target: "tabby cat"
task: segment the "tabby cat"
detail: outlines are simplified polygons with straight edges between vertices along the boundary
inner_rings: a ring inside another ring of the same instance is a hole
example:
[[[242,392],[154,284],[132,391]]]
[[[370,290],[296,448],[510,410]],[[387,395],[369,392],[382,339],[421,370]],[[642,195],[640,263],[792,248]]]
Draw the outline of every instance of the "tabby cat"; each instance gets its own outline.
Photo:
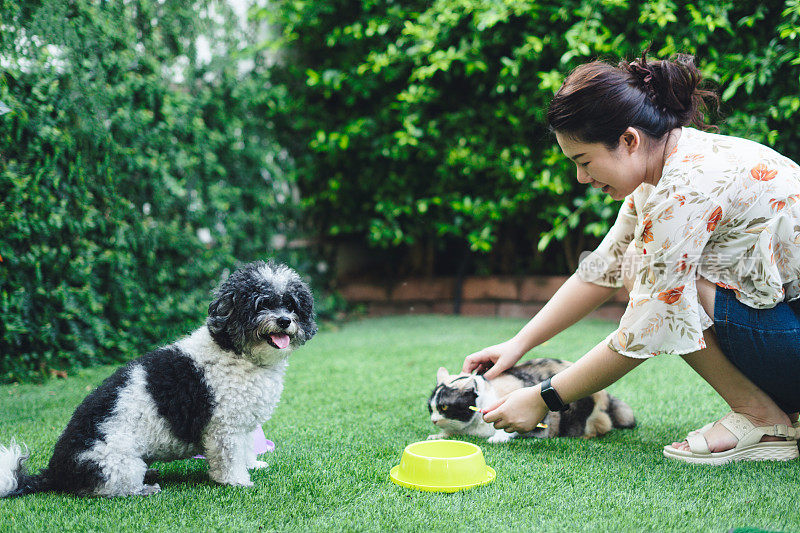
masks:
[[[428,404],[432,423],[439,428],[440,433],[428,436],[429,439],[445,438],[459,434],[487,437],[491,443],[505,442],[518,435],[500,430],[485,422],[481,413],[471,410],[470,406],[483,409],[492,405],[500,398],[520,388],[536,385],[569,366],[570,362],[549,358],[539,358],[513,367],[490,381],[476,374],[450,375],[445,368],[439,368],[437,375],[437,385],[430,396]],[[537,428],[523,436],[546,438],[560,436],[589,438],[605,434],[613,428],[632,428],[636,424],[632,409],[623,401],[602,390],[590,396],[570,403],[568,410],[561,412],[549,412],[542,422],[547,428]]]

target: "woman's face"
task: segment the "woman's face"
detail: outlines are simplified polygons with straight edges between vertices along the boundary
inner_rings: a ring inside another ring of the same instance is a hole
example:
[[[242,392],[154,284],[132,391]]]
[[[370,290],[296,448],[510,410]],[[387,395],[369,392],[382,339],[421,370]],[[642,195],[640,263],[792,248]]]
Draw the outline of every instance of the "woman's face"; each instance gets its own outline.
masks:
[[[630,127],[621,135],[619,145],[611,151],[603,143],[583,143],[556,131],[556,139],[564,154],[577,165],[577,180],[581,183],[589,184],[593,187],[600,188],[615,200],[621,200],[630,194],[645,181],[647,167],[639,132]]]

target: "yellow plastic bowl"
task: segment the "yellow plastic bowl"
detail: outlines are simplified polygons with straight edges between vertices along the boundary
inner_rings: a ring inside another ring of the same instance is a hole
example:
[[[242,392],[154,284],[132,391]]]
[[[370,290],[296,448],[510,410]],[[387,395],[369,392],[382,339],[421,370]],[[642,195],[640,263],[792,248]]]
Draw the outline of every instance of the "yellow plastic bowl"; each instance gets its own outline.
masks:
[[[481,449],[477,446],[467,442],[447,440],[433,440],[416,442],[408,445],[403,452],[400,463],[389,471],[391,481],[401,486],[425,491],[454,492],[485,484],[494,480],[496,474],[494,470],[486,465]]]

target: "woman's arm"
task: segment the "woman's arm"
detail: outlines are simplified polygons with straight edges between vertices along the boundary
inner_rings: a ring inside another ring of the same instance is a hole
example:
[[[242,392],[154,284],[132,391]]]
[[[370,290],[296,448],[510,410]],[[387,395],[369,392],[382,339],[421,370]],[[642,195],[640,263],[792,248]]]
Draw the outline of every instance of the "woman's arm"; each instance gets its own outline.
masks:
[[[573,364],[551,378],[551,384],[565,404],[590,395],[610,385],[629,372],[645,360],[628,357],[611,350],[604,340]],[[531,431],[547,414],[548,409],[541,397],[540,385],[516,390],[496,403],[484,417],[485,422],[494,424],[495,428],[521,432]]]
[[[466,357],[462,371],[467,372],[494,364],[484,375],[487,379],[492,379],[515,364],[529,350],[554,336],[577,322],[614,295],[618,289],[602,286],[582,280],[577,274],[573,274],[550,299],[541,311],[534,316],[513,338],[503,343],[489,347]]]

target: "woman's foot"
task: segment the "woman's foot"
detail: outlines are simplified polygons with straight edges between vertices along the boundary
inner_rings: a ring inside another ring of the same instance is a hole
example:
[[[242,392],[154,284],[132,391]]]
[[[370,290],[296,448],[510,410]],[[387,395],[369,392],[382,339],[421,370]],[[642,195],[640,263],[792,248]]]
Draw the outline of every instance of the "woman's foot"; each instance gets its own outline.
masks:
[[[715,423],[712,428],[702,434],[708,444],[709,450],[713,453],[726,451],[734,448],[738,442],[737,438],[727,429],[719,423]],[[757,415],[752,415],[746,412],[739,412],[757,427],[762,426],[770,426],[777,424],[792,425],[792,421],[786,414],[781,411],[777,412],[772,411],[765,413],[760,413]],[[685,441],[680,442],[673,442],[672,447],[680,450],[689,451],[689,444]],[[761,440],[762,442],[786,440],[780,437],[765,436]]]

